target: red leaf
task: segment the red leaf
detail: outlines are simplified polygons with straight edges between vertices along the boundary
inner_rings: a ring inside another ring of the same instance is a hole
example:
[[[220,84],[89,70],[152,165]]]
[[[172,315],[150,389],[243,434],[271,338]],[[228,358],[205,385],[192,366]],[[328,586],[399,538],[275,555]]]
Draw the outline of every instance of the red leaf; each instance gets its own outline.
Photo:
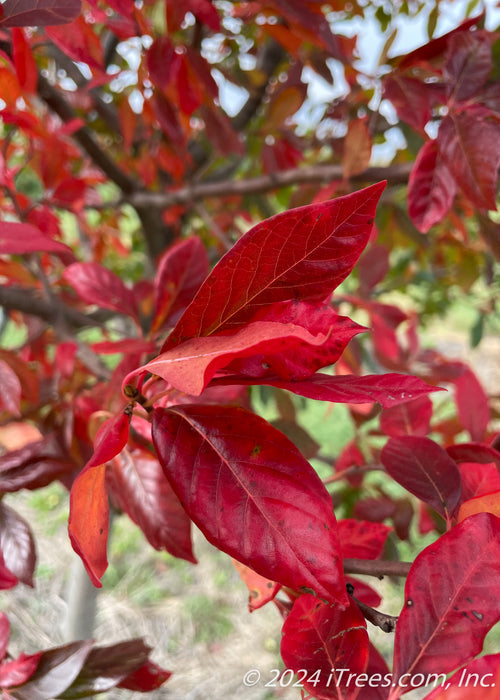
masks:
[[[351,584],[353,592],[357,600],[375,608],[381,604],[382,600],[381,596],[369,585],[363,581],[346,575],[346,584]]]
[[[394,437],[402,435],[410,435],[425,436],[429,432],[431,419],[433,410],[433,405],[428,396],[424,395],[405,403],[384,409],[380,417],[380,427],[383,432],[390,437]]]
[[[29,224],[2,221],[0,224],[0,254],[17,255],[22,255],[37,252],[46,252],[61,253],[73,255],[71,249],[67,246],[44,235],[36,228]]]
[[[0,396],[0,410],[3,409],[15,416],[20,417],[21,413],[20,409],[21,395],[21,384],[15,372],[4,360],[0,359],[0,385],[2,389]]]
[[[369,647],[369,658],[366,670],[368,681],[361,689],[357,696],[357,700],[387,700],[392,681],[392,674],[390,673],[386,662],[376,648],[370,642]]]
[[[130,414],[122,411],[108,419],[102,424],[97,432],[94,444],[94,451],[93,455],[83,468],[86,470],[107,463],[120,453],[127,443],[130,429]]]
[[[100,580],[108,566],[107,555],[107,544],[109,529],[109,506],[107,492],[105,486],[105,464],[96,467],[84,469],[78,476],[72,486],[70,496],[70,511],[68,525],[69,536],[73,549],[80,556],[90,578],[96,587],[102,587]]]
[[[316,337],[324,336],[324,341],[318,345],[312,345],[299,338],[290,337],[287,341],[286,351],[276,354],[265,352],[243,360],[236,359],[228,367],[228,371],[256,377],[277,376],[282,379],[295,381],[309,377],[317,370],[336,362],[351,339],[359,333],[367,330],[347,317],[338,315],[331,307],[298,301],[276,304],[256,315],[252,321],[272,322],[282,324],[291,324],[301,327]]]
[[[29,525],[17,512],[0,501],[0,546],[6,566],[21,582],[29,586],[33,586],[33,576],[36,560],[35,542]]]
[[[497,700],[500,683],[500,654],[485,655],[474,660],[447,679],[446,683],[434,689],[429,695],[425,696],[425,700]]]
[[[376,559],[381,556],[386,540],[392,529],[384,524],[357,520],[353,519],[343,519],[338,522],[338,532],[342,550],[342,554],[344,558]]]
[[[76,18],[81,11],[81,0],[5,0],[2,5],[1,11],[0,25],[4,27],[37,26],[43,26],[63,24],[67,24]]]
[[[388,473],[400,484],[411,493],[430,505],[439,513],[448,520],[452,517],[460,501],[461,493],[461,480],[460,473],[455,463],[443,448],[429,438],[424,437],[403,436],[390,438],[381,453],[381,461]]]
[[[448,454],[458,463],[467,462],[475,462],[483,464],[494,462],[500,471],[500,452],[492,447],[482,443],[460,443],[458,444],[449,446],[447,449]]]
[[[29,93],[36,93],[38,78],[38,72],[36,63],[33,57],[32,50],[23,30],[19,28],[14,28],[11,30],[12,38],[12,54],[19,83],[22,88]]]
[[[250,612],[260,608],[269,602],[274,599],[281,587],[279,584],[262,576],[235,559],[232,559],[232,562],[249,591],[249,600],[248,607]]]
[[[0,612],[0,661],[3,660],[6,654],[10,635],[10,624],[8,619],[5,613]]]
[[[452,113],[443,119],[438,132],[438,145],[444,161],[466,197],[477,207],[485,209],[496,209],[497,175],[500,164],[500,125],[483,117],[482,113],[477,113],[472,107],[459,113]]]
[[[145,452],[137,450],[131,452],[125,451],[113,461],[107,474],[107,482],[112,488],[112,493],[121,509],[138,525],[151,545],[158,550],[164,549],[174,556],[195,563],[197,563],[192,551],[190,520],[166,478],[157,459]]]
[[[312,335],[303,327],[289,323],[256,321],[241,328],[232,335],[215,334],[207,337],[199,337],[188,340],[163,353],[127,377],[125,381],[128,382],[130,377],[140,372],[150,372],[160,377],[179,390],[193,396],[199,396],[217,371],[226,366],[234,359],[263,355],[275,355],[288,353],[289,344],[299,340],[306,347],[323,346],[329,337],[324,334]]]
[[[17,700],[45,700],[59,697],[73,682],[78,675],[93,645],[92,640],[72,642],[66,645],[41,652],[40,659],[36,670],[27,683],[13,691],[13,696]]]
[[[192,300],[209,271],[209,262],[206,250],[200,239],[196,237],[191,237],[176,244],[168,249],[160,261],[154,283],[154,301],[155,311],[152,326],[153,332],[159,330],[167,320],[176,322],[178,314],[183,311]]]
[[[72,22],[71,27],[67,27],[47,28],[46,33],[55,44],[68,56],[75,62],[81,62],[86,64],[91,68],[98,71],[102,71],[104,61],[102,45],[99,38],[92,26],[86,22],[82,14]]]
[[[18,584],[18,580],[16,576],[5,566],[3,555],[0,550],[0,590],[6,590],[12,588]]]
[[[394,661],[394,680],[399,678],[406,672],[415,678],[415,674],[446,673],[469,661],[481,651],[486,633],[500,618],[500,613],[497,603],[497,594],[500,583],[500,520],[487,513],[480,513],[467,519],[442,536],[418,555],[413,564],[407,579],[405,589],[405,604],[396,626]]]
[[[464,462],[459,464],[459,470],[461,474],[462,482],[462,501],[464,502],[473,498],[496,492],[500,492],[500,475],[497,466],[493,463],[478,463]]]
[[[303,687],[316,698],[355,699],[358,691],[353,682],[348,680],[350,672],[356,676],[365,672],[368,662],[369,644],[365,621],[358,607],[353,602],[344,612],[337,606],[328,604],[313,596],[309,594],[298,597],[282,628],[281,655],[285,666],[297,672],[301,669],[308,671],[302,680]],[[306,682],[315,672],[319,682]]]
[[[331,498],[316,473],[290,441],[261,418],[241,408],[192,405],[154,411],[152,432],[155,448],[169,480],[191,518],[213,544],[266,578],[298,590],[312,589],[319,595],[343,605],[348,601],[344,586],[336,524]]]
[[[454,177],[447,166],[442,155],[437,141],[427,141],[419,152],[411,171],[408,184],[408,211],[415,225],[421,232],[426,233],[433,225],[442,221],[451,208],[456,193],[457,187]]]
[[[432,387],[416,377],[394,373],[390,373],[382,375],[367,375],[363,376],[345,375],[333,376],[321,373],[317,373],[307,379],[295,382],[290,382],[272,378],[259,378],[258,380],[244,377],[233,377],[213,380],[213,385],[234,383],[243,384],[262,384],[274,386],[311,399],[341,403],[363,403],[378,402],[384,407],[388,407],[405,402],[421,395],[442,390],[438,387]]]
[[[132,291],[126,287],[121,279],[113,272],[96,263],[74,263],[64,270],[63,279],[73,287],[82,300],[89,304],[95,304],[137,318],[137,311],[135,297]]]
[[[372,289],[380,282],[384,279],[390,268],[389,263],[389,251],[385,246],[372,244],[364,252],[360,258],[357,267],[362,294],[368,296]]]
[[[468,367],[455,381],[455,387],[456,391],[455,396],[459,418],[465,429],[469,432],[470,436],[473,441],[481,441],[485,434],[490,420],[490,412],[488,398],[483,388],[474,373]]]
[[[145,692],[152,691],[160,687],[171,677],[172,673],[164,669],[152,662],[148,660],[143,666],[127,676],[123,681],[119,683],[117,687],[140,692]]]
[[[235,329],[246,324],[251,317],[264,306],[293,299],[322,303],[351,271],[368,241],[371,233],[376,204],[386,183],[379,183],[363,190],[334,200],[287,211],[262,222],[246,233],[220,261],[206,280],[162,348],[166,350],[189,338],[208,335],[224,327]]]
[[[0,687],[7,688],[24,684],[32,677],[38,665],[42,652],[31,655],[27,655],[22,652],[17,659],[9,661],[4,661],[0,666]]]
[[[493,65],[491,44],[490,40],[491,34],[479,31],[456,34],[449,39],[447,50],[447,59],[442,73],[449,84],[449,90],[454,100],[464,101],[472,97],[479,92],[489,78]]]
[[[424,128],[431,118],[433,105],[438,102],[445,102],[445,96],[443,87],[432,83],[426,83],[417,78],[392,72],[383,82],[384,95],[394,106],[400,119],[420,133],[425,133]]]

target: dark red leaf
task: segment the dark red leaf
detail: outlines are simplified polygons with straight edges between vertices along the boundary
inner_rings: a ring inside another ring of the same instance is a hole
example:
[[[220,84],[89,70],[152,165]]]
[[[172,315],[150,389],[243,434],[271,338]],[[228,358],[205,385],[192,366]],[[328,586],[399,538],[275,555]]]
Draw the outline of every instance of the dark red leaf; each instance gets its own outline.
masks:
[[[352,558],[375,559],[381,556],[385,542],[392,529],[384,524],[350,519],[343,519],[338,522],[338,532],[342,550],[342,554],[344,558]]]
[[[492,447],[482,443],[460,443],[447,447],[447,452],[457,463],[468,462],[475,462],[483,464],[494,462],[500,471],[500,452]]]
[[[14,370],[4,360],[0,359],[0,385],[2,389],[0,396],[0,410],[3,409],[15,416],[20,418],[21,384]]]
[[[384,95],[394,106],[400,119],[424,135],[424,128],[431,118],[433,105],[439,102],[443,103],[446,99],[444,88],[434,83],[426,83],[419,78],[394,72],[388,75],[383,82]]]
[[[312,590],[321,596],[345,606],[347,599],[344,585],[336,523],[331,498],[316,473],[291,442],[260,417],[237,407],[191,406],[155,410],[152,431],[155,448],[169,480],[191,518],[213,544],[266,578],[298,590]]]
[[[456,182],[452,173],[448,167],[442,155],[437,141],[433,140],[425,143],[419,152],[411,171],[408,184],[408,211],[415,225],[421,232],[426,233],[433,225],[442,221],[451,208],[457,189]]]
[[[140,638],[103,647],[96,647],[90,651],[78,675],[71,685],[62,693],[58,697],[66,700],[88,696],[107,691],[115,687],[129,687],[121,683],[126,683],[130,677],[147,669],[152,671],[154,667],[158,670],[157,679],[168,673],[157,667],[148,660],[150,649]],[[166,679],[165,677],[159,684],[137,689],[147,691],[159,687]]]
[[[443,35],[432,40],[426,44],[403,56],[396,59],[395,60],[400,70],[413,66],[421,62],[425,63],[441,56],[446,52],[451,37],[460,34],[468,32],[470,29],[483,23],[485,18],[484,12],[479,15],[468,19],[461,23],[458,27]]]
[[[107,482],[112,489],[112,494],[120,507],[140,528],[151,545],[158,550],[164,549],[174,556],[195,563],[197,563],[192,551],[191,536],[191,521],[172,489],[157,459],[142,450],[125,451],[108,467]]]
[[[492,654],[483,656],[474,660],[448,678],[446,682],[437,686],[429,695],[425,696],[425,700],[497,700],[500,683],[500,654]]]
[[[0,500],[0,546],[6,566],[21,582],[29,586],[33,586],[33,575],[36,563],[36,554],[34,538],[28,523],[14,510]]]
[[[469,661],[481,651],[486,633],[500,618],[500,613],[497,603],[497,594],[500,583],[500,520],[489,513],[482,513],[469,517],[422,551],[414,561],[406,582],[405,591],[405,603],[396,628],[394,662],[394,676],[396,681],[403,674],[447,673]]]
[[[500,164],[500,125],[486,118],[471,107],[458,113],[452,113],[443,119],[438,132],[438,145],[444,161],[464,194],[476,207],[487,209],[496,209],[497,175]]]
[[[172,673],[164,669],[152,662],[148,660],[142,667],[128,675],[123,681],[119,683],[117,687],[140,692],[145,692],[152,691],[160,687],[171,677]]]
[[[90,262],[88,263],[75,263],[67,267],[63,275],[66,282],[72,286],[83,301],[89,304],[96,304],[103,308],[111,309],[130,316],[137,318],[136,300],[132,291],[126,287],[122,280],[114,273],[99,264]]]
[[[433,408],[432,402],[428,396],[424,395],[405,403],[384,409],[380,417],[380,425],[381,429],[387,436],[394,437],[402,435],[408,435],[425,436],[429,431]]]
[[[443,448],[429,438],[412,436],[391,437],[383,449],[380,458],[386,470],[394,479],[411,493],[430,505],[439,513],[448,520],[452,517],[460,501],[461,493],[461,480],[460,473],[456,465]]]
[[[2,5],[2,9],[0,21],[0,25],[4,27],[37,26],[46,26],[62,24],[66,24],[74,20],[81,13],[81,0],[5,0]]]
[[[209,271],[209,262],[206,250],[200,239],[196,237],[192,237],[177,243],[166,251],[160,261],[154,283],[154,299],[155,311],[152,326],[153,331],[159,331],[167,320],[176,323],[178,314],[184,310],[192,300],[207,275]]]
[[[490,412],[488,398],[484,390],[473,371],[468,368],[455,380],[455,398],[457,406],[459,419],[473,441],[481,441],[484,436],[490,420]]]
[[[57,438],[54,434],[49,434],[42,439],[28,443],[25,447],[10,451],[0,457],[0,492],[14,492],[22,488],[33,489],[42,487],[65,474],[75,470],[76,466],[75,462],[64,453]]]
[[[214,380],[213,385],[230,383],[247,384],[263,384],[285,389],[299,395],[318,400],[340,403],[365,403],[378,402],[384,407],[388,407],[405,402],[421,395],[442,390],[438,387],[432,387],[416,377],[394,373],[390,373],[382,375],[367,375],[363,376],[345,375],[333,376],[321,373],[317,373],[307,379],[295,382],[288,382],[277,379],[261,378],[257,380],[240,376]]]
[[[357,267],[360,282],[361,292],[365,296],[369,295],[370,291],[380,282],[382,281],[389,270],[389,251],[385,246],[372,244],[369,248],[366,249],[360,258]]]
[[[41,652],[41,657],[36,670],[28,682],[18,689],[10,691],[15,700],[47,700],[57,697],[67,689],[78,675],[93,645],[92,640],[72,642],[66,645]]]
[[[0,611],[0,661],[2,661],[6,654],[10,635],[10,625],[9,621],[7,617],[4,613]]]
[[[166,350],[189,338],[208,335],[224,327],[235,329],[243,325],[264,306],[293,299],[322,303],[351,271],[370,237],[377,202],[386,183],[379,183],[363,190],[334,200],[287,211],[258,224],[240,239],[215,267],[178,323],[161,350]]]
[[[339,699],[348,697],[354,699],[357,693],[353,682],[349,685],[349,673],[357,675],[364,673],[368,664],[369,644],[365,621],[358,607],[353,603],[343,611],[337,606],[326,603],[309,594],[298,597],[282,628],[281,655],[285,666],[296,672],[303,668],[308,671],[302,683],[304,687],[313,697]],[[311,678],[316,671],[318,684],[304,680]]]
[[[108,497],[105,485],[105,464],[91,468],[85,468],[75,480],[72,486],[70,496],[70,511],[68,523],[68,530],[71,543],[74,550],[80,556],[89,576],[96,587],[102,587],[100,580],[108,566],[107,555],[107,545],[109,530],[109,508]]]
[[[11,688],[25,683],[33,676],[43,652],[39,652],[32,655],[28,655],[21,653],[18,658],[10,661],[4,661],[0,666],[0,688]]]
[[[468,32],[463,32],[450,37],[447,48],[447,59],[442,73],[449,84],[449,90],[454,100],[464,101],[472,97],[479,92],[489,78],[493,65],[490,34],[479,31],[474,33]]]
[[[47,252],[68,254],[73,256],[71,249],[67,246],[42,234],[39,230],[30,224],[2,221],[0,224],[0,254],[17,255],[22,255],[37,252]]]

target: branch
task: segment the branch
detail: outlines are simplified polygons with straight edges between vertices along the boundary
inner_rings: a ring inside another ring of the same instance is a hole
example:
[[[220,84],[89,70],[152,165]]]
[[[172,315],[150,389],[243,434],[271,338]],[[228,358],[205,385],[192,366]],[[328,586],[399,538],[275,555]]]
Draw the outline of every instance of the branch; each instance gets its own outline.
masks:
[[[383,631],[387,633],[394,632],[398,619],[399,618],[381,612],[367,605],[352,595],[355,587],[348,583],[347,590],[352,600],[356,603],[366,620],[370,622],[375,626],[379,627]]]
[[[307,183],[324,184],[343,179],[342,166],[338,164],[328,164],[293,168],[268,175],[264,175],[240,180],[227,180],[216,182],[192,184],[165,192],[135,191],[125,197],[125,201],[135,207],[160,207],[167,208],[176,205],[187,205],[205,198],[218,197],[233,195],[252,195],[266,192],[288,186]],[[383,167],[376,167],[368,168],[364,173],[352,177],[351,182],[372,182],[386,179],[391,185],[407,183],[412,163],[405,163]]]
[[[77,329],[92,326],[98,326],[117,314],[101,310],[88,314],[84,314],[68,306],[56,298],[49,302],[37,295],[35,291],[29,288],[14,286],[10,287],[0,286],[0,306],[11,311],[17,311],[40,318],[49,323],[54,324],[60,317],[70,326]]]
[[[385,575],[392,576],[407,577],[411,568],[412,564],[408,562],[380,560],[353,559],[347,558],[343,560],[344,570],[345,573],[370,575],[382,579]]]

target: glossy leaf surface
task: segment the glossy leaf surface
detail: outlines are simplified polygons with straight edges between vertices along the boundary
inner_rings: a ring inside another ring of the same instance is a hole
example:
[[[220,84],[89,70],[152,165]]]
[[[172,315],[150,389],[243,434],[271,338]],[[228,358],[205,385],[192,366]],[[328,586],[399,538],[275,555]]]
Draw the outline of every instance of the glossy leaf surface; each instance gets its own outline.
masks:
[[[376,204],[386,183],[381,183],[335,200],[291,210],[275,216],[257,225],[242,237],[215,267],[178,323],[162,349],[166,350],[189,338],[211,334],[222,328],[237,328],[246,322],[265,305],[293,299],[322,302],[350,272],[368,241],[372,229]]]
[[[152,431],[155,448],[169,480],[191,518],[213,544],[266,578],[298,590],[311,589],[321,596],[345,606],[347,599],[344,588],[337,529],[331,498],[316,473],[290,441],[261,418],[243,409],[232,407],[214,407],[199,405],[154,410]]]

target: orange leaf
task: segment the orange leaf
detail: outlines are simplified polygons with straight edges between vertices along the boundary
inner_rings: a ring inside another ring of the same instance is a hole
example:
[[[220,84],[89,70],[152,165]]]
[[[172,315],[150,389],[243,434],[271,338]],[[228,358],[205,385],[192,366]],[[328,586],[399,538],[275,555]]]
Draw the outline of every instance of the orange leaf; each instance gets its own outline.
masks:
[[[88,469],[84,469],[78,476],[72,486],[70,498],[69,535],[72,546],[75,551],[81,558],[89,576],[96,587],[102,587],[100,580],[108,565],[107,556],[107,543],[109,528],[109,506],[105,482],[105,474],[106,464]]]
[[[477,513],[484,512],[489,512],[500,518],[500,491],[498,491],[473,498],[464,502],[460,507],[458,515],[458,522],[462,522],[466,518]]]

